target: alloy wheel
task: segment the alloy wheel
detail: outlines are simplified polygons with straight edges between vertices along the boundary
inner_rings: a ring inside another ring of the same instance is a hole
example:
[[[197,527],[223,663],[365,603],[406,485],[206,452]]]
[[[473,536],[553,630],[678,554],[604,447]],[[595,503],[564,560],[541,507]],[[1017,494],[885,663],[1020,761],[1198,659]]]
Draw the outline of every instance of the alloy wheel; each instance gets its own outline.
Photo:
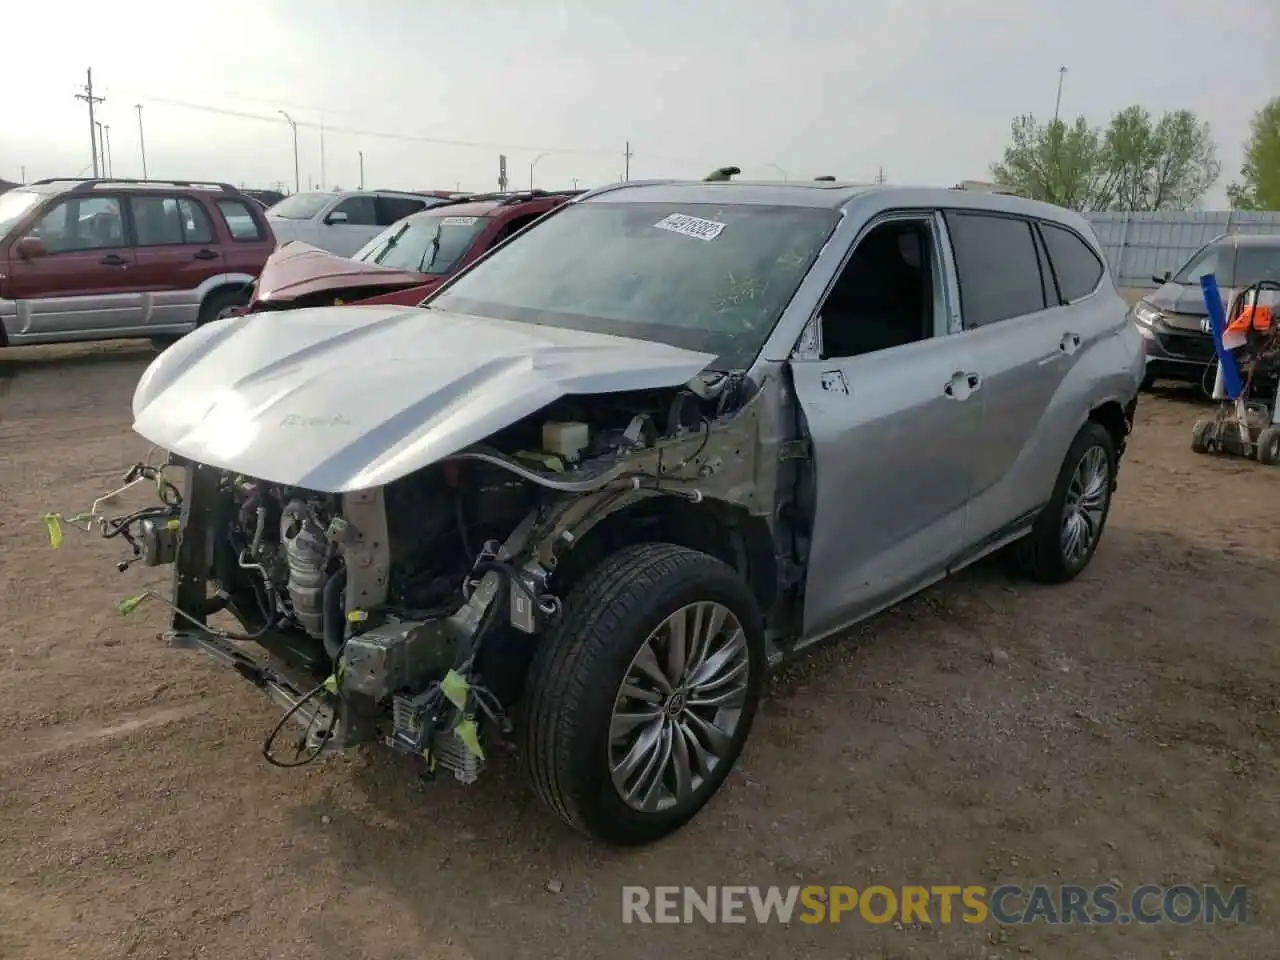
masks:
[[[1110,493],[1110,462],[1107,452],[1103,447],[1095,445],[1086,450],[1075,468],[1067,488],[1064,506],[1061,544],[1065,561],[1073,568],[1083,564],[1096,544],[1101,532]]]
[[[609,733],[609,759],[611,778],[622,800],[632,808],[645,813],[661,812],[688,801],[731,753],[746,704],[751,665],[747,638],[739,621],[726,606],[711,601],[685,605],[670,615],[647,637],[630,664],[614,702]]]

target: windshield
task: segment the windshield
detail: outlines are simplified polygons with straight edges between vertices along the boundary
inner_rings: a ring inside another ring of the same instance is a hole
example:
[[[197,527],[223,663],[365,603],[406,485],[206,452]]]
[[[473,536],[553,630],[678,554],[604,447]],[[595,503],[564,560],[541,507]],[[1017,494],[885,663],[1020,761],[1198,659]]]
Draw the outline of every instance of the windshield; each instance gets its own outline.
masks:
[[[19,190],[11,190],[0,195],[0,237],[5,236],[14,225],[34,206],[42,200],[42,195],[34,192]]]
[[[1192,257],[1172,280],[1180,284],[1198,284],[1202,276],[1213,272],[1219,285],[1227,287],[1239,287],[1251,285],[1263,280],[1280,281],[1280,244],[1273,246],[1237,245],[1228,242],[1211,244]]]
[[[831,209],[739,204],[589,202],[570,205],[513,244],[508,245],[457,278],[429,307],[477,315],[645,339],[717,355],[719,369],[743,369],[751,364],[840,217]]]
[[[300,193],[287,197],[268,210],[269,215],[282,219],[305,220],[314,218],[332,198],[332,194],[318,193]]]
[[[352,259],[391,268],[433,275],[447,274],[458,260],[469,250],[476,238],[489,222],[485,217],[420,215],[393,224],[354,254]]]

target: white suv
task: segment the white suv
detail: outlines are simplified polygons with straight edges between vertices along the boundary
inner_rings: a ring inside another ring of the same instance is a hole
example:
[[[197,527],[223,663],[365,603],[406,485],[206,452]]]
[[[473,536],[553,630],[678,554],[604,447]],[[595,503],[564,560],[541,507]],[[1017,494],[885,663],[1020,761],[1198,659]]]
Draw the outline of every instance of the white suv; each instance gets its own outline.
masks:
[[[338,193],[316,192],[298,193],[288,197],[267,210],[266,216],[280,245],[295,240],[305,242],[340,256],[350,256],[388,226],[408,216],[445,201],[441,198],[415,194],[380,191],[353,191]]]

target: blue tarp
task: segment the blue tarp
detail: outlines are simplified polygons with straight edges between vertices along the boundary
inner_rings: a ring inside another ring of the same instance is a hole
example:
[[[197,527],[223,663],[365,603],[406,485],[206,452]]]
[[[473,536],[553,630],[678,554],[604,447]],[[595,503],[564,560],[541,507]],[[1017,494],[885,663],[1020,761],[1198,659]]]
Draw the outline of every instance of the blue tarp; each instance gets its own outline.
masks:
[[[1227,323],[1225,312],[1215,274],[1210,273],[1202,276],[1200,281],[1210,324],[1210,329],[1223,378],[1223,384],[1230,399],[1237,399],[1243,391],[1243,379],[1238,365],[1233,355],[1224,348],[1223,340]]]

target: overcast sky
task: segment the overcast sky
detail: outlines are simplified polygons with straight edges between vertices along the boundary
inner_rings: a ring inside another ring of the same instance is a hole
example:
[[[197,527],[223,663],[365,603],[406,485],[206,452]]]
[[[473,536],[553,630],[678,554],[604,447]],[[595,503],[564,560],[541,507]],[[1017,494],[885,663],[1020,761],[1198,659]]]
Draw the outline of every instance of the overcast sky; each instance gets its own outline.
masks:
[[[1225,173],[1207,202],[1220,206],[1225,185],[1237,172],[1249,117],[1280,88],[1280,0],[652,0],[625,4],[612,0],[262,0],[216,4],[127,0],[41,4],[10,1],[0,16],[6,93],[0,99],[0,178],[83,175],[90,165],[87,107],[73,98],[91,65],[117,176],[141,176],[137,104],[141,102],[149,175],[224,179],[259,187],[293,179],[292,136],[278,109],[298,121],[302,187],[321,180],[320,122],[324,123],[325,183],[355,187],[363,150],[366,186],[492,190],[500,151],[507,154],[512,187],[528,186],[532,160],[538,186],[593,185],[622,177],[624,143],[631,140],[631,176],[701,176],[714,167],[734,162],[749,176],[873,178],[882,166],[890,182],[944,184],[987,177],[1017,113],[1052,116],[1060,65],[1067,65],[1061,111],[1102,125],[1114,111],[1136,101],[1154,110],[1190,108],[1212,124]]]

